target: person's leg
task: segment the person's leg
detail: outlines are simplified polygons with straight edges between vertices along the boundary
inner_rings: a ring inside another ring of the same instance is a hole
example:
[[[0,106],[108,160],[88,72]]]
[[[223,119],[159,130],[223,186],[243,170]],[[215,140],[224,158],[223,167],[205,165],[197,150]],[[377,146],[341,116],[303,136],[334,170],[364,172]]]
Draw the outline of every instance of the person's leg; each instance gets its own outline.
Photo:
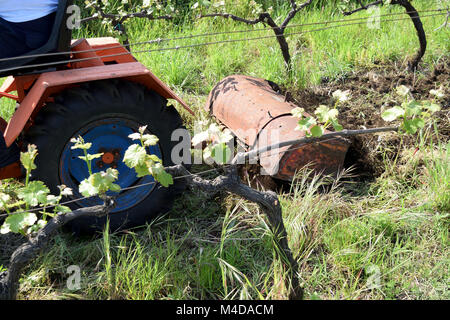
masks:
[[[1,18],[0,19],[0,58],[5,58],[17,56],[27,52],[29,49],[25,42],[25,36],[21,30],[15,30],[13,24]]]
[[[24,53],[23,48],[24,39],[23,35],[19,33],[15,33],[11,28],[10,23],[1,18],[0,19],[0,58],[6,58],[19,55]],[[4,167],[19,160],[19,151],[15,143],[9,148],[7,148],[3,135],[3,133],[6,128],[6,125],[0,117],[0,168]],[[25,45],[25,50],[29,50],[28,49]]]
[[[38,19],[26,22],[16,24],[15,27],[21,30],[25,37],[25,43],[27,47],[31,50],[36,49],[46,44],[50,37],[53,27],[56,15],[56,13],[52,13],[48,15]]]
[[[6,167],[7,166],[15,162],[19,161],[20,156],[20,152],[18,147],[16,143],[12,143],[14,144],[8,148],[7,149],[5,141],[4,139],[3,132],[6,127],[6,122],[4,122],[4,120],[0,118],[0,168]]]
[[[45,17],[32,21],[21,23],[12,23],[0,18],[0,59],[19,56],[31,51],[44,45],[50,37],[55,17],[55,12]],[[19,160],[19,150],[16,143],[7,148],[3,135],[4,128],[0,125],[0,168],[4,167]]]
[[[19,31],[13,30],[11,23],[1,18],[0,19],[0,58],[7,58],[20,55],[26,53],[29,49],[25,44],[24,46],[25,38],[24,34]],[[14,143],[11,147],[7,148],[3,135],[5,129],[5,124],[0,117],[0,168],[4,167],[15,162],[19,160],[19,151],[17,145]]]
[[[50,37],[55,19],[56,13],[53,13],[42,18],[26,22],[18,23],[13,23],[0,18],[0,58],[5,58],[17,56],[25,54],[30,51],[38,48],[44,45]]]

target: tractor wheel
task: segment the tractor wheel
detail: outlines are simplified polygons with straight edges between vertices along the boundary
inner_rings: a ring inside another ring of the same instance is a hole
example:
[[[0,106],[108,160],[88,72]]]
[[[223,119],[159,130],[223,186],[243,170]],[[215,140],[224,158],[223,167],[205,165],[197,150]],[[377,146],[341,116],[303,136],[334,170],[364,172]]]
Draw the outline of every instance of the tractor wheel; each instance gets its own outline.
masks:
[[[152,176],[137,178],[134,170],[127,167],[122,161],[125,152],[130,145],[134,143],[128,136],[136,132],[140,126],[147,125],[148,133],[156,135],[159,139],[158,145],[150,147],[148,151],[162,159],[164,166],[172,166],[171,152],[176,143],[171,141],[171,135],[174,130],[182,127],[182,118],[172,106],[167,106],[167,99],[139,84],[118,80],[109,80],[88,83],[67,90],[55,97],[55,101],[45,106],[36,117],[34,124],[26,133],[26,142],[37,145],[38,153],[36,160],[37,169],[32,172],[32,178],[43,181],[55,195],[59,193],[57,186],[65,185],[73,189],[73,196],[64,200],[84,198],[78,191],[78,186],[88,175],[86,164],[78,158],[82,154],[80,150],[72,150],[70,140],[74,137],[82,136],[86,142],[93,143],[89,153],[104,153],[104,157],[92,161],[92,169],[94,173],[112,167],[119,171],[118,183],[122,188],[137,187],[122,192],[117,196],[115,209],[108,215],[110,231],[117,231],[143,225],[160,213],[168,212],[175,198],[184,190],[184,183],[177,179],[168,189],[155,182]],[[84,217],[72,221],[68,226],[75,234],[88,234],[103,230],[108,218]],[[103,202],[97,197],[82,200],[68,205],[73,209],[101,204]]]

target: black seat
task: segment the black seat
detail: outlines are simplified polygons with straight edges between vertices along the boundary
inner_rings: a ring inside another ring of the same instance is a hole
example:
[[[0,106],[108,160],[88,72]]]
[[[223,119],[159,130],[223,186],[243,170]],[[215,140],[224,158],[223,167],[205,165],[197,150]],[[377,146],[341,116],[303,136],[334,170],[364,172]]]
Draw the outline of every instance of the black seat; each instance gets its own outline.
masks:
[[[10,75],[17,76],[35,73],[54,71],[62,67],[59,65],[53,65],[37,67],[26,67],[33,65],[51,63],[60,61],[69,60],[70,54],[52,55],[41,57],[30,57],[26,58],[26,56],[60,52],[66,52],[70,51],[70,48],[72,32],[67,26],[66,22],[69,17],[67,10],[68,7],[73,4],[73,0],[59,0],[58,8],[56,14],[55,20],[50,37],[46,44],[41,47],[26,53],[23,59],[15,59],[3,61],[0,62],[0,77],[4,77]],[[14,70],[4,70],[7,69],[11,69],[13,68],[18,68]]]

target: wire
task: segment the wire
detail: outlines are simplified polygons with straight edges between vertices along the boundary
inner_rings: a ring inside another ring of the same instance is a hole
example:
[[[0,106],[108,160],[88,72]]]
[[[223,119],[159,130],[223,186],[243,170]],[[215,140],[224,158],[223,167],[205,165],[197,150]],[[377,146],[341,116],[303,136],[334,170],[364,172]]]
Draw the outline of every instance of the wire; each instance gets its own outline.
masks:
[[[241,41],[247,41],[258,40],[275,37],[271,35],[272,36],[263,36],[254,38],[240,39],[234,39],[189,45],[185,46],[180,46],[169,48],[164,48],[153,50],[136,51],[133,53],[150,52],[173,50],[177,50],[181,48],[185,48],[196,47],[204,45],[208,45],[224,43],[231,43]],[[97,196],[91,196],[71,200],[55,205],[31,209],[26,211],[10,213],[13,214],[19,214],[39,211],[54,208],[58,206],[62,206],[73,203],[92,198]],[[357,23],[345,24],[337,26],[332,26],[299,32],[295,32],[282,35],[286,36],[326,30],[331,28],[362,24],[367,22],[361,22]],[[25,66],[27,68],[74,62],[79,62],[92,59],[94,58],[85,58],[83,59],[68,60],[67,62],[58,62],[54,63]],[[181,179],[192,176],[199,176],[203,174],[219,170],[219,168],[214,168],[197,173],[173,178],[174,179]],[[155,184],[158,182],[153,182],[134,186],[122,189],[121,192]],[[384,22],[400,21],[411,18],[401,18],[397,19],[385,20]],[[127,53],[122,53],[102,57],[113,57],[127,54],[131,54],[131,52]],[[447,13],[442,13],[440,14],[435,14],[422,16],[421,18],[442,15]],[[15,68],[0,70],[1,74],[6,71],[15,70]],[[258,159],[272,156],[273,154],[262,156],[258,155]],[[292,151],[305,147],[303,145],[289,150]],[[321,143],[335,139],[337,138],[332,138],[319,142]],[[0,217],[8,216],[9,214],[0,214]],[[268,150],[268,152],[272,152],[275,150]],[[221,169],[230,165],[228,165],[220,168]],[[285,151],[276,151],[280,153]]]
[[[93,196],[83,197],[66,201],[58,204],[49,206],[34,208],[27,211],[8,213],[10,214],[0,214],[0,217],[4,217],[9,215],[13,215],[32,212],[38,212],[43,210],[50,209],[54,208],[58,206],[63,206],[77,202],[97,197],[97,195]],[[218,168],[214,168],[206,170],[196,173],[191,173],[187,175],[179,176],[174,177],[173,180],[177,180],[182,179],[189,177],[201,176],[207,173],[216,172],[235,165],[231,164],[226,164]],[[286,150],[279,150],[280,148],[276,148],[277,150],[273,149],[263,151],[258,154],[253,158],[248,160],[260,160],[263,158],[267,158],[279,153],[286,152]],[[118,193],[119,194],[125,191],[133,190],[139,188],[148,186],[156,184],[158,182],[154,181],[147,183],[141,184],[121,189]],[[296,144],[292,144],[291,146],[284,146],[283,148],[287,148],[289,152],[301,149],[310,144],[306,141],[299,146],[294,148],[289,148]],[[342,137],[337,136],[327,139],[323,140],[312,143],[322,143],[332,141],[338,139],[342,139]],[[264,156],[261,154],[269,153],[270,151],[270,154]],[[251,150],[247,152],[251,152]]]
[[[0,214],[0,217],[4,217],[9,215],[13,215],[34,212],[38,212],[44,210],[51,209],[55,208],[59,206],[64,206],[70,204],[97,197],[97,195],[92,196],[88,196],[70,200],[54,205],[41,207],[33,208],[27,211],[15,212],[8,214]],[[182,179],[193,176],[199,176],[203,175],[207,173],[216,172],[223,169],[232,166],[230,165],[225,165],[221,167],[206,170],[196,173],[191,173],[187,175],[179,176],[174,177],[173,180],[177,180]],[[131,190],[152,185],[157,184],[157,181],[141,184],[121,189],[118,194],[122,193],[122,192]]]
[[[272,30],[277,29],[274,27],[264,27],[266,28],[240,30],[226,31],[183,36],[170,38],[161,38],[145,41],[128,44],[119,45],[97,49],[90,49],[78,51],[69,51],[49,53],[17,56],[18,57],[1,58],[0,62],[14,60],[52,56],[65,55],[76,53],[87,53],[115,49],[124,47],[139,46],[149,44],[174,41],[179,40],[191,39],[201,37],[206,37],[218,35],[234,34],[255,32]],[[308,26],[326,24],[338,23],[356,21],[367,20],[367,17],[363,17],[359,18],[334,20],[300,24],[294,24],[286,26],[286,29],[291,28]],[[401,12],[397,13],[392,13],[375,16],[371,16],[371,18],[379,18],[388,16],[401,15],[406,14],[411,12]],[[436,9],[432,10],[424,10],[416,13],[440,12],[446,11],[443,9]]]
[[[97,195],[93,196],[83,197],[66,201],[55,205],[48,206],[35,208],[25,211],[15,212],[7,214],[0,214],[0,217],[5,217],[10,215],[14,215],[41,211],[55,208],[59,206],[64,206],[70,204],[97,197]],[[234,166],[230,164],[226,164],[218,168],[214,168],[206,170],[196,173],[191,173],[187,175],[179,176],[174,177],[173,180],[177,180],[182,179],[189,177],[199,176],[203,175],[207,173],[215,172]],[[156,184],[158,182],[154,181],[147,183],[141,184],[121,189],[118,194],[122,193],[122,192],[136,189]],[[281,153],[286,151],[284,149],[283,151],[271,149],[261,153],[266,153],[270,152],[271,154],[263,156],[260,154],[258,154],[256,159],[260,160],[263,158],[270,157],[276,154]],[[316,143],[321,143],[331,141],[336,139],[340,137],[335,137],[318,142]],[[306,146],[302,145],[295,148],[289,148],[289,152],[290,151],[298,150]]]
[[[0,217],[6,217],[4,216],[14,215],[33,212],[38,212],[44,210],[55,208],[59,206],[64,206],[70,204],[97,197],[97,195],[93,196],[83,197],[66,201],[55,205],[48,206],[35,208],[25,211],[9,213],[10,214],[0,214]],[[187,175],[179,176],[174,177],[173,180],[177,180],[182,179],[189,177],[201,176],[207,173],[216,172],[224,169],[233,166],[232,164],[226,164],[218,168],[214,168],[206,170],[196,173],[191,173]],[[285,150],[276,150],[273,149],[264,151],[257,155],[257,158],[253,158],[256,160],[260,160],[263,158],[267,158],[279,153],[286,152]],[[121,189],[118,194],[122,193],[122,192],[136,189],[156,184],[158,182],[154,181],[147,183],[141,184]],[[289,148],[288,151],[292,151],[300,149],[305,147],[308,143],[305,143],[300,146],[295,148]],[[338,139],[340,137],[336,136],[316,143],[322,143]],[[270,152],[271,154],[263,156],[261,154]]]
[[[202,43],[180,46],[148,50],[139,50],[132,52],[131,51],[127,52],[101,56],[103,58],[108,58],[139,53],[148,53],[184,49],[217,44],[230,43],[259,40],[271,38],[285,37],[293,35],[322,31],[334,28],[365,24],[367,21],[345,24],[330,26],[321,28],[289,33],[280,35],[261,36],[252,38],[238,39],[232,39]],[[19,66],[0,70],[0,73],[23,69],[36,68],[52,66],[86,61],[100,58],[97,56],[91,57],[76,59],[72,59],[54,62],[39,64]],[[396,19],[385,20],[382,22],[393,22],[414,19],[421,19],[429,17],[445,15],[447,13],[438,13],[412,18],[408,17]]]
[[[216,172],[220,170],[232,166],[230,165],[225,165],[220,168],[215,168],[199,172],[200,173],[192,173],[188,175],[174,177],[173,179],[182,179],[193,176],[199,176],[205,174],[205,173]],[[151,185],[157,183],[155,182],[151,182],[143,184],[142,184],[129,187],[121,189],[121,191],[119,192],[131,190],[146,186]]]

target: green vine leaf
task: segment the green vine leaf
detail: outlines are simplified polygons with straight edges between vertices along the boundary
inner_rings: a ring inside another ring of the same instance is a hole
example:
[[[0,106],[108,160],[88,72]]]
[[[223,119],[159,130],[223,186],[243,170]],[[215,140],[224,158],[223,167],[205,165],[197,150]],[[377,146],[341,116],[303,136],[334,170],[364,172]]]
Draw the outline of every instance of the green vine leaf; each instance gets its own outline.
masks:
[[[414,100],[410,101],[411,102],[406,103],[405,110],[404,108],[405,112],[404,115],[407,117],[419,116],[421,114],[422,110],[422,105],[418,102]]]
[[[343,91],[339,89],[332,93],[333,98],[336,99],[337,102],[342,103],[346,102],[350,99],[351,93],[351,92],[352,91],[348,90]]]
[[[402,108],[398,106],[391,108],[383,112],[381,116],[382,116],[383,120],[390,122],[394,121],[405,114],[405,110]]]
[[[400,119],[402,120],[400,131],[409,134],[414,134],[425,127],[427,118],[431,117],[432,114],[441,110],[441,107],[433,101],[416,101],[410,93],[410,89],[405,86],[399,86],[396,90],[398,95],[405,97],[405,101],[400,106],[396,106],[385,111],[381,115],[384,120],[390,122]],[[439,95],[439,92],[435,92],[435,95]]]
[[[441,99],[445,97],[444,89],[443,86],[440,86],[440,88],[436,90],[430,90],[430,94],[434,96],[438,99]]]
[[[158,144],[159,140],[155,135],[145,134],[142,137],[143,142],[145,146],[153,146]]]
[[[87,197],[94,196],[98,194],[98,189],[94,187],[92,183],[88,180],[90,179],[86,179],[82,181],[79,186],[79,191],[83,196]]]
[[[51,191],[46,187],[44,183],[40,181],[32,181],[26,186],[19,190],[18,194],[17,194],[20,199],[24,200],[24,202],[30,206],[34,207],[38,205],[39,203],[43,204],[47,203],[47,196]]]
[[[125,152],[123,160],[126,165],[131,168],[144,165],[147,157],[147,153],[145,149],[145,148],[140,145],[136,144],[132,144]]]
[[[38,153],[37,148],[35,145],[28,145],[28,147],[27,152],[21,152],[20,155],[20,160],[24,168],[29,172],[37,168],[34,162],[36,157]]]
[[[343,130],[343,126],[336,121],[331,121],[332,125],[336,132],[337,131],[341,131]]]
[[[398,86],[396,90],[397,94],[404,97],[408,96],[411,90],[407,87],[405,85],[401,85],[399,86]]]
[[[74,145],[70,148],[74,150],[77,149],[88,150],[92,147],[92,143],[85,143],[82,137],[77,137],[79,138],[73,138],[69,141],[74,144]]]
[[[212,165],[215,163],[219,164],[223,164],[228,162],[231,158],[232,154],[232,150],[228,147],[228,143],[234,138],[229,129],[222,130],[220,126],[215,123],[210,124],[206,122],[197,122],[195,127],[200,128],[205,125],[210,125],[207,129],[199,132],[193,136],[192,141],[192,145],[196,148],[201,146],[206,142],[206,146],[203,150],[203,159],[207,164]],[[196,150],[194,148],[194,153]]]
[[[317,121],[312,117],[309,117],[299,120],[297,127],[296,126],[295,130],[302,131],[308,131],[310,127],[316,125]]]
[[[403,125],[403,130],[408,134],[415,134],[418,130],[423,128],[425,125],[425,123],[423,119],[417,118],[416,119],[408,120],[404,120]]]
[[[7,194],[0,192],[0,208],[3,209],[7,211],[8,209],[7,203],[10,201],[11,197]]]
[[[100,153],[98,154],[88,154],[85,156],[79,156],[78,158],[85,161],[91,161],[95,159],[101,158],[103,154],[104,153]]]
[[[106,172],[104,171],[98,172],[91,175],[86,179],[82,181],[79,187],[79,191],[83,196],[87,197],[105,194],[108,191],[118,192],[121,190],[120,186],[114,183],[118,178],[118,172],[116,169],[108,168]]]
[[[222,130],[216,123],[211,123],[207,129],[196,134],[194,136],[192,139],[192,143],[194,147],[199,145],[201,143],[205,142],[209,144],[214,144],[227,143],[233,139],[233,135],[229,129]]]
[[[428,101],[429,102],[425,102],[423,105],[424,108],[433,113],[437,112],[441,110],[441,106],[437,105],[439,104],[433,103]]]
[[[338,100],[337,101],[334,108],[330,108],[325,105],[319,105],[314,113],[318,117],[316,118],[310,116],[304,117],[304,109],[298,107],[291,110],[291,114],[299,119],[298,124],[295,130],[304,131],[306,137],[320,137],[324,134],[326,130],[331,124],[336,131],[343,131],[343,126],[339,124],[338,119],[339,112],[337,108],[338,103],[347,101],[350,94],[350,90],[344,91],[338,90],[333,93],[333,97]]]
[[[168,186],[173,184],[173,177],[165,171],[162,165],[158,163],[153,167],[152,167],[150,171],[154,177],[159,183],[165,187],[169,187]]]
[[[69,207],[60,205],[56,205],[54,211],[58,213],[67,213],[72,211]]]
[[[291,109],[291,114],[295,117],[301,119],[303,118],[303,115],[305,111],[303,108],[298,107]]]
[[[26,233],[29,234],[35,232],[37,232],[44,227],[47,223],[47,221],[40,219],[36,222],[36,223],[28,228]]]
[[[316,125],[314,126],[310,129],[311,136],[312,135],[314,137],[321,137],[324,133],[324,128],[322,126]]]
[[[16,233],[20,233],[25,234],[25,229],[35,224],[37,220],[37,216],[33,213],[27,212],[22,213],[14,214],[8,216],[5,221],[0,230],[0,234],[6,234],[10,232]]]
[[[337,121],[337,117],[339,113],[339,111],[335,108],[331,109],[327,106],[323,105],[321,105],[316,109],[315,113],[317,116],[318,120],[322,123],[326,123],[330,121]]]
[[[139,128],[139,132],[129,135],[129,138],[133,140],[140,140],[141,145],[135,144],[131,145],[125,152],[123,162],[130,168],[134,168],[138,178],[151,175],[162,185],[166,187],[173,183],[173,179],[171,175],[166,172],[162,164],[162,160],[157,156],[153,154],[148,154],[146,148],[148,146],[156,145],[159,141],[157,137],[149,134],[145,134],[146,128],[145,126]]]

